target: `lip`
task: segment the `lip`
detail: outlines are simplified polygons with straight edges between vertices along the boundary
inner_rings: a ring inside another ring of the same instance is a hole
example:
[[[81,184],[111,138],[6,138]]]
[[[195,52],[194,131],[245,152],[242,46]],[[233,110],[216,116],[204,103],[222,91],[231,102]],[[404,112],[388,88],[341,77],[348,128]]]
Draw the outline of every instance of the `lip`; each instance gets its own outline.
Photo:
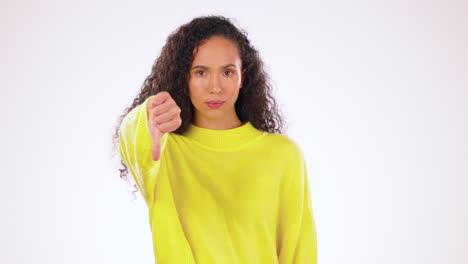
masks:
[[[222,101],[210,101],[206,103],[210,108],[217,108],[224,104],[224,102]]]

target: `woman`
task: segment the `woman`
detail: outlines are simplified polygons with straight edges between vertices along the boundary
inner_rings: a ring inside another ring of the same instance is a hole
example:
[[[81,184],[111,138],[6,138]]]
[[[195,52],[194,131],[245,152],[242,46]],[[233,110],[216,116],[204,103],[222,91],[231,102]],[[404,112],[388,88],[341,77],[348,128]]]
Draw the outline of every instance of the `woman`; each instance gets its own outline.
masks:
[[[316,263],[316,236],[309,191],[306,166],[302,151],[295,142],[281,133],[282,120],[271,92],[268,78],[257,52],[252,46],[244,33],[238,29],[226,18],[219,16],[207,16],[194,19],[169,36],[160,56],[156,61],[139,94],[121,117],[115,136],[119,139],[119,146],[124,168],[121,172],[122,177],[126,176],[129,168],[148,206],[155,258],[158,264],[175,263],[289,263]]]

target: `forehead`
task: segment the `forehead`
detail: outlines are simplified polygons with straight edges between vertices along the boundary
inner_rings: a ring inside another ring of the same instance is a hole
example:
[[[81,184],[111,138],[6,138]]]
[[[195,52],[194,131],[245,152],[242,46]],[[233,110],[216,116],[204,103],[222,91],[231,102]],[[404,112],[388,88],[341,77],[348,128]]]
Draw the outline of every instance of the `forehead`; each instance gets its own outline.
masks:
[[[194,55],[192,65],[199,64],[209,66],[215,66],[224,65],[228,63],[240,64],[240,60],[238,48],[236,43],[219,36],[213,36],[206,40],[194,50]]]

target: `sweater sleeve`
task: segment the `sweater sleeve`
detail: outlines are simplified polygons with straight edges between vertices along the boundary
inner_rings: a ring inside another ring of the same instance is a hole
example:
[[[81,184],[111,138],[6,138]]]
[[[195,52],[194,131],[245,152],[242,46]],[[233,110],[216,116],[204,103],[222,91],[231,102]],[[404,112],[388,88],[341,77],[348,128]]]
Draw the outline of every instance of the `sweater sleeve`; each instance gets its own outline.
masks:
[[[279,201],[279,214],[277,244],[277,251],[279,264],[317,264],[317,246],[315,225],[311,203],[311,196],[309,191],[307,170],[305,161],[301,150],[297,146],[294,151],[297,155],[293,154],[291,159],[286,166],[284,177],[281,183]]]
[[[154,161],[152,158],[152,140],[148,126],[147,102],[154,96],[150,96],[141,104],[130,111],[123,119],[119,129],[119,149],[122,159],[131,173],[143,197],[148,205],[152,203],[154,195],[154,186],[156,182],[156,171],[159,166],[159,161]],[[167,133],[165,133],[162,138],[161,147],[161,155],[167,138]]]

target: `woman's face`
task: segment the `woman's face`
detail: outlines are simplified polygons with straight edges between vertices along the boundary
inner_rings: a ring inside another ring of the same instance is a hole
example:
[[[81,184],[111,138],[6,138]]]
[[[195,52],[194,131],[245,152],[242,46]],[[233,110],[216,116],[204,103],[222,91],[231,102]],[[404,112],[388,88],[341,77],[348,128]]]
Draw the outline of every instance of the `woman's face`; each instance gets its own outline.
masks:
[[[242,124],[235,111],[234,105],[238,97],[239,90],[242,86],[243,76],[242,67],[238,49],[236,43],[219,36],[212,36],[202,43],[195,52],[190,71],[188,75],[189,96],[191,101],[194,106],[194,118],[193,123],[198,126],[213,129],[227,129],[236,127]],[[214,104],[219,101],[222,104]]]

